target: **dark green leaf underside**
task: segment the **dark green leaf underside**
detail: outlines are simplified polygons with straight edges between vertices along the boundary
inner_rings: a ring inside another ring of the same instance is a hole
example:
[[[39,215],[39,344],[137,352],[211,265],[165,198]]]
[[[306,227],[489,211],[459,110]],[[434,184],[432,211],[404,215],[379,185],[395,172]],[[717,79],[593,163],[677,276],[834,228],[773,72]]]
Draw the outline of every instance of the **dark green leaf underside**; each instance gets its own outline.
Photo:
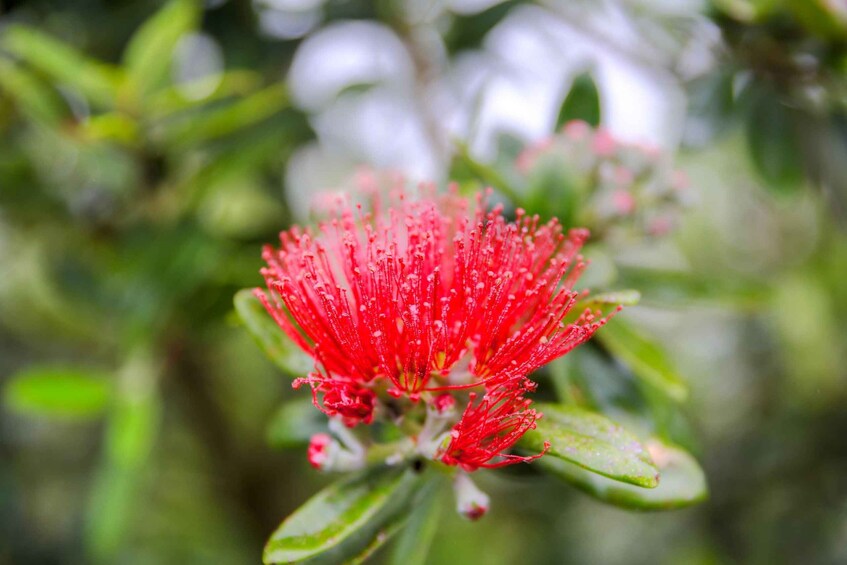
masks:
[[[640,379],[664,392],[672,398],[678,401],[684,401],[688,395],[687,383],[676,373],[671,363],[662,347],[641,334],[627,322],[619,318],[615,318],[597,332],[596,337],[613,355],[623,361],[633,372]]]

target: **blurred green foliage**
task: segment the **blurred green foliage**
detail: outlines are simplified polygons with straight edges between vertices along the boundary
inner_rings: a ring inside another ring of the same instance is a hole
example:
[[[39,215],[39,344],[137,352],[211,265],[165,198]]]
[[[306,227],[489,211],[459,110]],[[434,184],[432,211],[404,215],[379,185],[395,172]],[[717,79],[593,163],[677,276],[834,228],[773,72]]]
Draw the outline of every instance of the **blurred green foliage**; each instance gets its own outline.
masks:
[[[302,39],[273,39],[259,33],[256,2],[103,2],[87,0],[70,7],[42,1],[0,4],[0,317],[0,377],[3,387],[0,441],[0,563],[255,563],[278,522],[328,482],[308,468],[300,446],[320,420],[292,427],[306,412],[306,392],[288,404],[290,381],[278,368],[297,374],[304,365],[272,332],[259,342],[276,364],[267,362],[233,311],[232,295],[259,283],[260,247],[294,220],[282,173],[292,153],[315,138],[313,117],[295,107],[283,77]],[[734,563],[831,563],[847,560],[847,452],[844,441],[847,337],[839,321],[847,312],[847,238],[843,230],[847,185],[847,23],[836,2],[713,0],[708,13],[725,46],[715,67],[687,83],[688,111],[681,161],[702,194],[669,244],[658,243],[658,254],[683,264],[667,266],[639,247],[594,248],[592,269],[610,265],[600,288],[639,289],[643,307],[621,316],[616,330],[547,369],[548,393],[636,429],[666,480],[652,491],[604,479],[563,458],[540,459],[558,479],[544,478],[533,465],[481,478],[497,504],[483,522],[469,525],[435,504],[429,513],[409,489],[415,538],[398,533],[394,548],[376,555],[399,563],[405,550],[423,556],[426,538],[434,536],[427,561],[435,563]],[[483,46],[490,31],[530,2],[503,2],[473,14],[450,13],[430,27],[443,37],[448,59]],[[320,27],[349,19],[379,20],[409,42],[423,26],[409,23],[403,2],[325,2]],[[485,164],[459,143],[451,172],[461,181],[493,185],[515,204],[525,199],[511,175],[513,154]],[[562,96],[558,124],[577,118],[604,124],[601,88],[594,75],[581,75]],[[201,76],[175,72],[187,37],[213,37],[225,57],[221,70]],[[711,501],[673,514],[626,514],[579,494],[567,484],[624,507],[660,508],[702,501],[706,470]],[[238,294],[235,307],[255,335],[269,329],[250,295]],[[527,207],[542,214],[571,205],[542,189]],[[635,22],[666,20],[645,7],[623,13]],[[573,3],[590,20],[590,2]]]

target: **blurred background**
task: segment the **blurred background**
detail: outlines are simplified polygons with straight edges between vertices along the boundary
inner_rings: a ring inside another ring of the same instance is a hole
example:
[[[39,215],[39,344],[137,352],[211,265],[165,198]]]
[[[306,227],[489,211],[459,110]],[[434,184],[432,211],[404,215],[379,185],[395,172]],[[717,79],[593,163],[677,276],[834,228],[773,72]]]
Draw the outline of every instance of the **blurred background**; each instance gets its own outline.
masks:
[[[525,146],[539,146],[572,117],[602,126],[603,135],[669,161],[688,178],[684,209],[675,212],[673,232],[663,237],[638,232],[599,240],[590,251],[592,288],[638,288],[644,299],[625,316],[655,341],[690,391],[672,415],[648,395],[648,408],[661,431],[698,457],[709,483],[710,499],[689,509],[639,514],[606,505],[529,468],[481,477],[494,506],[479,524],[445,513],[430,556],[431,563],[847,563],[847,337],[843,320],[847,313],[847,6],[842,0],[432,0],[242,0],[0,1],[0,500],[0,563],[238,564],[259,562],[264,541],[285,516],[330,480],[309,468],[303,448],[287,449],[269,426],[283,400],[304,396],[264,355],[232,311],[236,291],[259,284],[260,248],[293,222],[309,222],[310,202],[324,191],[348,188],[364,166],[403,173],[408,179],[493,184],[504,201],[540,214],[570,217],[560,184],[522,182],[515,160]],[[606,394],[612,414],[621,394]]]

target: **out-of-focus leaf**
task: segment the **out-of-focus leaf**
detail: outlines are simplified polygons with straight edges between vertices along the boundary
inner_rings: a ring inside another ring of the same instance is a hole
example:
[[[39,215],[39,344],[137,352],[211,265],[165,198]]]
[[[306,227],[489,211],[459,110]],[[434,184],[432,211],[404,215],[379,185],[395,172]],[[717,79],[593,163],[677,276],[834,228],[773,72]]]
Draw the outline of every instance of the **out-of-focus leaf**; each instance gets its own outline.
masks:
[[[271,360],[287,374],[293,377],[306,375],[312,368],[313,363],[285,334],[273,320],[251,289],[244,289],[235,294],[234,300],[235,308],[247,328]]]
[[[607,324],[597,332],[596,337],[613,355],[621,360],[632,370],[634,374],[645,382],[663,391],[672,398],[679,401],[684,401],[688,394],[688,387],[686,383],[676,372],[662,347],[646,337],[625,321],[617,317]]]
[[[649,423],[641,420],[637,415],[645,414],[649,407],[645,401],[643,390],[647,387],[639,387],[635,377],[630,370],[601,349],[599,342],[592,340],[571,352],[559,361],[565,365],[557,370],[560,374],[558,379],[572,389],[564,391],[572,397],[576,404],[601,413],[616,421],[635,425],[640,429],[646,424],[649,428]]]
[[[138,139],[138,124],[128,116],[122,113],[114,112],[109,112],[90,117],[82,123],[79,130],[81,134],[91,141],[99,141],[104,140],[111,141],[115,141],[126,144],[130,144],[135,143]]]
[[[196,163],[187,163],[182,184],[176,190],[186,193],[183,205],[193,207],[206,205],[210,194],[224,179],[256,173],[256,168],[270,161],[284,162],[287,155],[306,140],[313,136],[304,116],[292,111],[286,111],[265,122],[238,135],[234,135],[218,141],[214,145],[215,151],[210,153],[208,157],[199,168]]]
[[[86,541],[91,554],[98,560],[105,563],[114,563],[127,531],[132,527],[132,520],[136,515],[133,511],[144,469],[155,440],[161,408],[157,387],[159,370],[155,361],[146,349],[140,349],[131,356],[122,370],[107,429],[104,459],[95,480],[88,507]]]
[[[198,220],[212,233],[231,238],[248,239],[272,233],[280,224],[285,215],[285,210],[282,204],[263,188],[264,179],[258,174],[247,175],[236,171],[229,174],[225,173],[218,177],[208,189],[197,210]]]
[[[379,467],[371,469],[328,487],[313,497],[286,519],[274,533],[265,547],[263,561],[268,564],[300,562],[315,563],[339,563],[348,558],[371,552],[379,545],[388,540],[388,532],[396,521],[403,520],[410,509],[414,494],[422,482],[422,475],[405,468]]]
[[[61,122],[68,114],[67,108],[54,89],[45,84],[28,71],[24,70],[14,63],[0,57],[0,92],[5,93],[27,117],[37,123],[55,126]]]
[[[774,9],[782,6],[785,2],[778,0],[712,0],[713,5],[734,19],[745,22],[752,22],[759,21],[773,12]]]
[[[745,309],[753,309],[763,306],[770,294],[768,289],[761,284],[735,277],[713,277],[703,274],[669,270],[624,266],[619,266],[620,282],[639,289],[642,294],[642,303],[663,304],[680,304],[687,305],[694,301],[700,301]]]
[[[571,405],[540,404],[537,409],[545,415],[538,420],[536,429],[528,431],[520,442],[522,448],[533,451],[542,451],[545,441],[550,441],[550,449],[542,459],[553,458],[570,462],[590,471],[620,481],[636,485],[640,488],[654,488],[658,483],[657,470],[649,454],[635,436],[616,423],[599,414]]]
[[[103,375],[80,369],[48,367],[31,367],[12,376],[5,384],[3,392],[4,405],[19,413],[45,417],[75,419],[90,419],[101,415],[110,398],[110,385]]]
[[[829,2],[825,0],[787,0],[784,2],[798,20],[812,33],[826,39],[837,40],[843,40],[847,32],[847,17],[844,10],[844,4],[837,2]]]
[[[722,133],[727,132],[737,116],[734,91],[734,84],[736,76],[735,68],[724,68],[694,81],[689,88],[688,109],[684,133],[684,140],[687,145],[695,147],[704,147]]]
[[[272,418],[268,426],[266,433],[268,443],[273,446],[289,448],[307,445],[314,434],[327,431],[327,417],[313,405],[311,397],[293,400],[282,405]]]
[[[768,92],[761,92],[757,97],[749,111],[746,131],[750,155],[756,168],[769,187],[779,192],[789,192],[798,188],[803,179],[803,168],[800,149],[793,121],[792,110],[781,103],[775,94]]]
[[[136,100],[143,100],[166,83],[170,72],[175,48],[183,35],[195,29],[199,20],[201,7],[197,0],[171,0],[141,26],[131,38],[124,56],[124,63],[128,73],[128,86],[130,90],[128,94]]]
[[[417,493],[416,498],[412,506],[414,509],[395,544],[391,556],[391,563],[398,565],[426,565],[430,547],[437,531],[443,504],[443,498],[441,488],[444,482],[442,477],[434,477]]]
[[[175,112],[186,111],[201,104],[205,104],[231,96],[245,96],[257,90],[262,85],[262,78],[259,73],[249,70],[231,70],[219,75],[208,76],[197,80],[200,85],[200,90],[207,91],[206,84],[217,85],[208,95],[200,100],[188,98],[184,95],[184,85],[176,86],[168,86],[151,96],[149,112],[154,118],[159,119],[167,117]]]
[[[600,124],[601,113],[599,93],[591,74],[586,72],[574,78],[570,90],[561,107],[557,118],[556,125],[557,130],[568,121],[575,120],[582,120],[595,127]]]
[[[624,306],[635,306],[640,302],[641,296],[637,290],[627,289],[628,290],[613,291],[591,295],[575,304],[572,310],[578,317],[585,309],[598,310],[602,311],[607,310],[611,307]]]
[[[843,384],[843,374],[832,369],[841,365],[843,351],[838,342],[830,337],[839,334],[840,321],[837,316],[838,309],[833,302],[832,294],[819,276],[815,276],[813,270],[776,278],[772,282],[774,286],[773,305],[770,310],[780,345],[778,349],[784,357],[786,372],[785,384],[789,386],[791,398],[800,405],[806,407],[828,402],[839,394]]]
[[[498,2],[481,12],[470,14],[456,14],[452,19],[451,25],[445,36],[445,42],[449,53],[456,53],[460,51],[479,48],[488,32],[509,14],[516,5],[520,4],[522,0],[508,0],[503,2]]]
[[[519,194],[511,185],[494,167],[482,163],[473,158],[470,154],[469,148],[463,142],[456,142],[456,154],[454,159],[453,168],[463,168],[480,182],[501,192],[516,204],[520,203],[522,199]]]
[[[582,204],[589,189],[587,177],[575,171],[569,163],[556,154],[548,154],[540,157],[530,172],[525,198],[520,203],[530,214],[538,214],[545,218],[552,216],[557,217],[563,225],[583,225],[575,223],[583,208]]]
[[[538,460],[537,465],[549,473],[570,483],[599,500],[621,507],[638,510],[668,510],[690,506],[706,499],[708,495],[708,488],[704,473],[694,457],[684,450],[656,439],[652,439],[645,443],[659,471],[659,483],[656,488],[646,489],[609,479],[588,471],[567,461],[546,456]]]
[[[161,126],[161,135],[166,143],[177,146],[192,146],[232,134],[263,121],[284,109],[290,104],[287,90],[284,85],[278,84],[236,101],[218,107],[189,112],[186,116],[175,117]]]
[[[60,84],[69,86],[79,91],[89,102],[102,107],[111,107],[114,103],[120,78],[118,70],[88,58],[71,47],[35,29],[21,25],[14,25],[3,31],[2,47],[28,63]]]
[[[810,179],[817,185],[824,188],[824,192],[831,200],[830,210],[835,217],[843,223],[847,220],[845,216],[847,212],[847,113],[838,112],[825,117],[806,115],[797,124],[803,152],[803,157]],[[847,64],[843,68],[847,72]]]

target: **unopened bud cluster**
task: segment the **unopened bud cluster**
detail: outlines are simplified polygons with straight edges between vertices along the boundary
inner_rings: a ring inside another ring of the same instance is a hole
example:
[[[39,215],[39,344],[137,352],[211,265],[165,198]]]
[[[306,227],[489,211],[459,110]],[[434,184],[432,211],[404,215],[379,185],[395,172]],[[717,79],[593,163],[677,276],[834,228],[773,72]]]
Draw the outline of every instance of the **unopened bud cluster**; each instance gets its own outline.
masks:
[[[683,171],[672,168],[666,155],[658,147],[620,141],[602,127],[594,128],[582,121],[572,121],[565,124],[560,132],[525,149],[518,157],[515,164],[518,173],[528,184],[528,189],[545,192],[546,201],[568,202],[569,210],[559,213],[570,217],[576,224],[590,227],[594,232],[621,231],[634,235],[663,236],[675,228],[682,208],[688,198],[688,179]],[[546,179],[554,179],[552,185]],[[530,199],[540,195],[529,195]]]

